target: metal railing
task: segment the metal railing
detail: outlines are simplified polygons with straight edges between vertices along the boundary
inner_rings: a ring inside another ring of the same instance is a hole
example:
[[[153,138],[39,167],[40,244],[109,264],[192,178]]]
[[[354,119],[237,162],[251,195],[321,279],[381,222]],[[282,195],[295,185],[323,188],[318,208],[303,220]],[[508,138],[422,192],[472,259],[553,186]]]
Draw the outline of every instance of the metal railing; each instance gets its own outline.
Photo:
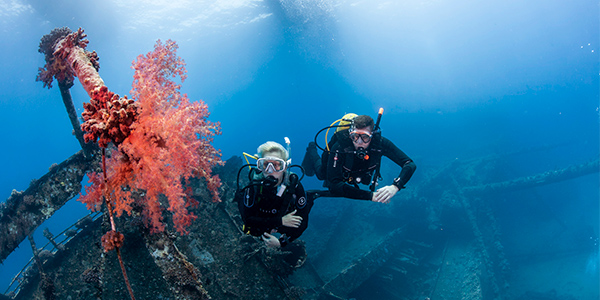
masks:
[[[56,235],[52,236],[46,228],[44,236],[48,239],[48,242],[42,247],[38,249],[40,251],[47,250],[53,255],[60,251],[65,249],[65,245],[85,228],[85,227],[93,222],[102,215],[102,212],[91,212],[80,219]],[[13,299],[18,295],[21,290],[22,286],[26,281],[27,269],[32,266],[35,260],[33,255],[20,271],[15,275],[3,295]]]

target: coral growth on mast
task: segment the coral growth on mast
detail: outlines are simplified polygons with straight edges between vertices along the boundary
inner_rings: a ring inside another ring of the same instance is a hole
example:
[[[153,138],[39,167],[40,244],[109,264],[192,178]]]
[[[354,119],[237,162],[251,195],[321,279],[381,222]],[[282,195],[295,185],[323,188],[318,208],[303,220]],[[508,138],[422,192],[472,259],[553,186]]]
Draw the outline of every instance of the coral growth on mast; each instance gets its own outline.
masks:
[[[73,32],[67,27],[53,29],[50,34],[46,35],[41,39],[38,52],[45,54],[46,64],[44,68],[40,68],[36,80],[44,82],[44,87],[52,88],[53,77],[59,82],[66,84],[69,88],[71,87],[75,76],[79,77],[81,83],[88,94],[94,89],[104,85],[104,83],[96,71],[99,69],[98,56],[95,51],[91,52],[85,50],[89,42],[86,38],[87,36],[80,27],[77,32]]]
[[[220,179],[211,173],[212,167],[221,163],[220,152],[211,145],[214,135],[221,133],[219,124],[208,121],[209,112],[206,104],[202,101],[190,102],[187,95],[180,93],[181,85],[173,80],[178,78],[183,82],[186,77],[185,62],[176,55],[177,46],[175,42],[168,40],[163,44],[159,39],[154,50],[145,55],[140,55],[133,64],[134,78],[131,94],[135,104],[135,116],[127,114],[134,111],[133,107],[127,108],[131,100],[113,105],[118,111],[102,113],[92,103],[86,106],[84,116],[86,123],[95,125],[97,134],[93,134],[92,126],[87,127],[86,139],[97,139],[101,144],[111,140],[118,148],[107,160],[107,178],[106,187],[101,174],[89,174],[91,185],[80,199],[91,209],[100,209],[104,188],[110,192],[109,197],[118,216],[125,212],[131,214],[133,206],[140,206],[145,224],[154,232],[162,231],[165,227],[162,221],[164,209],[159,199],[163,194],[169,202],[167,208],[173,215],[173,223],[178,232],[187,233],[186,229],[196,217],[187,208],[197,204],[185,187],[185,183],[192,177],[204,177],[215,201],[219,201],[218,190],[220,186]],[[108,119],[111,115],[116,119],[122,118],[126,122],[117,122],[107,131]],[[142,197],[131,195],[134,191],[141,193]],[[107,97],[118,101],[118,97]]]

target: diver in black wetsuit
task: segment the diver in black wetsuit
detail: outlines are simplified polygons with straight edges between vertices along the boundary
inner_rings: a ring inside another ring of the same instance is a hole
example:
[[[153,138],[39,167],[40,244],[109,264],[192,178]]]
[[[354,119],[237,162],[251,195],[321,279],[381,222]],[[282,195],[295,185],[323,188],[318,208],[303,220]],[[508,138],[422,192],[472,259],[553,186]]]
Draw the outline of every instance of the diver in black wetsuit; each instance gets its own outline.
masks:
[[[261,236],[266,245],[272,247],[283,247],[300,237],[308,225],[308,216],[313,204],[312,199],[307,199],[304,189],[296,174],[289,172],[288,159],[289,154],[283,146],[275,142],[267,142],[258,148],[257,172],[251,174],[252,179],[250,184],[236,193],[236,198],[241,216],[244,223],[244,232],[254,236]],[[280,234],[278,239],[274,233]]]
[[[325,151],[320,158],[317,152],[317,146],[313,141],[309,145],[302,165],[307,176],[317,175],[318,179],[325,180],[324,186],[329,187],[329,193],[322,193],[316,192],[315,196],[310,195],[312,199],[321,196],[341,197],[387,203],[410,179],[416,169],[415,163],[402,151],[392,143],[388,138],[382,137],[378,127],[379,122],[375,125],[372,118],[366,115],[353,115],[349,125],[349,129],[337,131],[329,143],[329,151]],[[394,179],[393,183],[375,190],[376,186],[380,176],[379,171],[382,156],[388,157],[402,168],[398,177]],[[369,190],[360,189],[359,184],[369,185]]]

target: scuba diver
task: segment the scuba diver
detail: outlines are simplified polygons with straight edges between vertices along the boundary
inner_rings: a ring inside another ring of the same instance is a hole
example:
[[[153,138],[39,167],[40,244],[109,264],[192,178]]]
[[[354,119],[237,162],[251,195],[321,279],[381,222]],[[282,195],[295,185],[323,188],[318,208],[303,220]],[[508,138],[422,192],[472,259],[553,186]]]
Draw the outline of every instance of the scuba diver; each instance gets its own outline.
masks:
[[[244,224],[242,229],[245,233],[258,237],[260,236],[267,246],[276,248],[284,247],[302,235],[308,225],[308,216],[313,204],[312,200],[309,201],[298,176],[290,171],[291,163],[289,152],[281,144],[270,141],[259,146],[256,155],[257,162],[255,167],[251,167],[248,176],[251,183],[239,190],[239,183],[235,198]],[[242,167],[241,172],[243,168],[253,166],[249,164]],[[289,139],[285,138],[287,143],[289,148]]]
[[[390,199],[409,181],[416,169],[415,163],[390,140],[382,136],[379,126],[383,110],[380,108],[376,124],[370,116],[365,115],[347,114],[341,119],[318,132],[314,142],[309,143],[302,165],[306,175],[311,176],[316,175],[319,180],[324,180],[324,185],[329,191],[309,191],[312,199],[323,196],[330,197],[341,197],[385,203],[389,203]],[[401,167],[401,172],[391,183],[376,190],[378,182],[381,178],[380,173],[381,159],[384,155]],[[325,148],[320,148],[316,142],[319,133],[332,128],[338,128]],[[369,185],[369,190],[361,189],[358,184]],[[317,147],[324,151],[321,157],[318,153]],[[333,125],[339,121],[339,125]]]

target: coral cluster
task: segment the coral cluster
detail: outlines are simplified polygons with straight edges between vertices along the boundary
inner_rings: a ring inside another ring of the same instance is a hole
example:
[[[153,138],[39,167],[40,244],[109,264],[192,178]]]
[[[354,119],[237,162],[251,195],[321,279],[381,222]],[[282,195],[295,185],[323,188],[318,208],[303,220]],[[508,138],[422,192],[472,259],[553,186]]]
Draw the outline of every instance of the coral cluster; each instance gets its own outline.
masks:
[[[74,32],[66,36],[57,42],[54,53],[54,57],[58,60],[66,61],[79,80],[83,87],[90,96],[92,96],[92,91],[105,85],[98,73],[99,66],[98,61],[98,55],[94,52],[89,52],[85,50],[89,41],[85,39],[86,35],[80,27],[77,32]]]
[[[131,126],[137,117],[137,106],[134,100],[125,97],[121,98],[116,94],[108,90],[107,86],[103,86],[91,92],[90,103],[84,103],[84,111],[82,115],[84,122],[81,126],[81,130],[85,132],[84,137],[86,143],[98,141],[100,147],[106,148],[109,143],[120,144],[129,134],[131,130]]]
[[[122,247],[124,240],[124,235],[121,233],[114,230],[109,230],[111,231],[106,232],[101,239],[103,247],[104,247],[105,251],[111,251],[115,249],[115,248],[119,248]]]
[[[74,73],[63,60],[58,60],[54,58],[55,44],[73,32],[67,27],[53,29],[49,34],[43,36],[40,42],[38,52],[45,54],[46,65],[42,68],[39,68],[38,76],[37,76],[36,81],[42,81],[45,87],[51,88],[54,77],[56,77],[57,81],[66,83],[70,86],[73,83]]]
[[[73,32],[67,27],[53,29],[50,34],[43,36],[39,45],[39,52],[45,55],[46,64],[44,68],[40,68],[36,80],[44,82],[44,87],[52,88],[53,77],[69,87],[72,86],[73,80],[75,76],[82,77],[90,77],[85,75],[83,76],[79,75],[78,70],[84,66],[82,65],[91,66],[96,72],[99,68],[98,57],[95,51],[93,52],[84,51],[89,41],[85,38],[86,36],[80,27],[77,32]],[[69,55],[81,56],[72,62],[67,59]]]
[[[113,152],[106,162],[106,182],[101,174],[89,174],[91,185],[86,188],[86,194],[79,198],[91,209],[98,209],[102,203],[102,197],[108,197],[118,217],[124,212],[131,214],[133,205],[141,207],[144,223],[154,232],[164,231],[163,216],[164,208],[158,198],[164,195],[168,201],[167,210],[173,214],[173,222],[178,232],[187,233],[186,228],[197,217],[188,211],[188,207],[196,205],[197,201],[191,197],[191,191],[184,188],[186,182],[193,177],[203,177],[207,182],[208,189],[212,192],[214,201],[219,201],[218,190],[220,186],[220,179],[212,174],[212,167],[221,163],[220,154],[211,144],[213,136],[220,133],[220,125],[207,120],[209,113],[206,105],[202,101],[190,102],[186,95],[180,93],[180,86],[173,79],[185,80],[185,63],[176,54],[177,45],[172,41],[168,41],[163,45],[159,39],[154,50],[146,55],[140,55],[132,65],[135,71],[133,87],[131,93],[137,105],[137,116],[125,130],[120,126],[106,127],[107,122],[94,124],[100,132],[109,131],[107,135],[97,135],[105,146],[109,140],[118,145],[118,150]],[[93,111],[91,105],[86,106],[86,116],[104,116],[114,113]],[[91,130],[92,126],[86,126],[87,136],[92,139],[96,136]],[[132,192],[142,192],[142,197],[134,196]],[[131,120],[129,114],[123,114],[124,119]],[[111,127],[118,135],[110,135]],[[121,107],[118,111],[133,112]],[[116,113],[114,117],[121,117],[121,113]]]

